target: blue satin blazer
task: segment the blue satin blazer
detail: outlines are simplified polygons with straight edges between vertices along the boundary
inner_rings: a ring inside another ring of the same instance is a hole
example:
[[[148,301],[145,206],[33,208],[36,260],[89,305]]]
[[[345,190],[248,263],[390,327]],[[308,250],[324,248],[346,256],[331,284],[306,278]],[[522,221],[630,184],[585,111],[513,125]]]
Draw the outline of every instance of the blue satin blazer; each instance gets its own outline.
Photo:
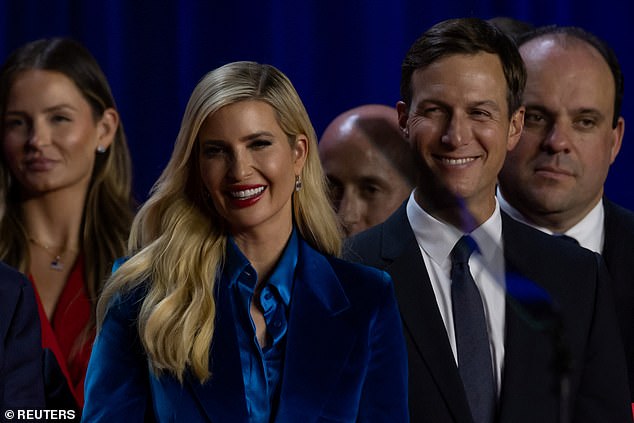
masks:
[[[286,353],[276,423],[343,422],[407,422],[407,359],[401,324],[390,277],[385,272],[322,255],[300,238],[298,263],[289,312]],[[227,292],[219,291],[216,296],[217,310],[216,327],[210,353],[211,380],[203,384],[188,373],[182,385],[172,375],[164,374],[158,377],[151,372],[138,336],[136,320],[145,289],[142,285],[112,303],[93,347],[85,384],[85,404],[82,421],[89,422],[194,422],[235,423],[248,422],[241,366],[234,323]]]

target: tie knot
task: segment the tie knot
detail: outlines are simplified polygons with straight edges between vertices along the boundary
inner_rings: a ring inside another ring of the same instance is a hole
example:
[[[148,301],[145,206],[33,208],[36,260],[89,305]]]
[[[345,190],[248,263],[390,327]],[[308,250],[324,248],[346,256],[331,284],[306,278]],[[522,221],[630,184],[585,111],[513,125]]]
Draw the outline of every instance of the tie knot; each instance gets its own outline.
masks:
[[[451,259],[453,264],[459,264],[467,263],[470,257],[473,252],[478,250],[477,243],[468,235],[463,235],[456,244],[451,252]]]

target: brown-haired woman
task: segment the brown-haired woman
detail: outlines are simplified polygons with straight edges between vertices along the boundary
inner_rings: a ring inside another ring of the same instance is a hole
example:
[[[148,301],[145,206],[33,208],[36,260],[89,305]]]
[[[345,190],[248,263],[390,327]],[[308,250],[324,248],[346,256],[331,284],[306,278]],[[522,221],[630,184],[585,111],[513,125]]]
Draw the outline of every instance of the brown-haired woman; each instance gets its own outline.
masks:
[[[94,333],[96,299],[115,259],[123,254],[133,214],[130,161],[126,140],[110,88],[102,71],[93,56],[81,45],[69,39],[37,40],[20,47],[10,55],[0,71],[0,128],[3,164],[0,168],[0,194],[3,200],[0,215],[0,258],[28,275],[37,293],[45,355],[48,408],[81,408],[83,404],[83,385]]]

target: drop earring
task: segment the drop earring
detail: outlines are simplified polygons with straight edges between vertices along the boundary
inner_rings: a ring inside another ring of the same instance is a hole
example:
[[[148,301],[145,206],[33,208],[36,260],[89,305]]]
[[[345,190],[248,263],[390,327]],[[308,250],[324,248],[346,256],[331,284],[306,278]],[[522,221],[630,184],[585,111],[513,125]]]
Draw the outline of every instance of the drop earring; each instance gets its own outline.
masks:
[[[301,177],[300,175],[296,175],[295,182],[295,191],[298,192],[302,189],[303,184],[302,183]]]

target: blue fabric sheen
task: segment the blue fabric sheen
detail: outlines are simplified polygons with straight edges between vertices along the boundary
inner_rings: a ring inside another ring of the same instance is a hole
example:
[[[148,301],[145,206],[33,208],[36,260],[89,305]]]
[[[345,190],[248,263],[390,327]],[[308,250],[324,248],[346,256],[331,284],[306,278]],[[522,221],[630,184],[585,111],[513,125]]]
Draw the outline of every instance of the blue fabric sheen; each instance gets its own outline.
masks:
[[[346,262],[317,252],[298,234],[298,257],[293,285],[280,394],[277,412],[271,420],[276,423],[291,423],[315,421],[350,423],[407,423],[407,357],[398,310],[392,284],[388,274],[372,268]],[[219,275],[215,295],[217,309],[215,330],[210,353],[211,379],[202,384],[189,370],[182,382],[169,373],[155,374],[151,372],[138,332],[139,310],[151,282],[144,283],[113,298],[100,332],[95,341],[86,380],[86,403],[82,416],[83,422],[104,423],[127,421],[252,423],[247,411],[240,355],[230,289]]]
[[[258,277],[255,270],[230,237],[227,247],[227,254],[222,279],[222,284],[229,287],[230,296],[234,317],[234,322],[238,341],[247,408],[250,422],[259,423],[268,423],[274,420],[279,403],[286,339],[288,310],[298,255],[297,231],[293,230],[286,246],[272,273],[259,293],[259,301],[262,307],[267,328],[267,345],[262,348],[257,341],[254,324],[250,315],[250,304],[254,299]]]

